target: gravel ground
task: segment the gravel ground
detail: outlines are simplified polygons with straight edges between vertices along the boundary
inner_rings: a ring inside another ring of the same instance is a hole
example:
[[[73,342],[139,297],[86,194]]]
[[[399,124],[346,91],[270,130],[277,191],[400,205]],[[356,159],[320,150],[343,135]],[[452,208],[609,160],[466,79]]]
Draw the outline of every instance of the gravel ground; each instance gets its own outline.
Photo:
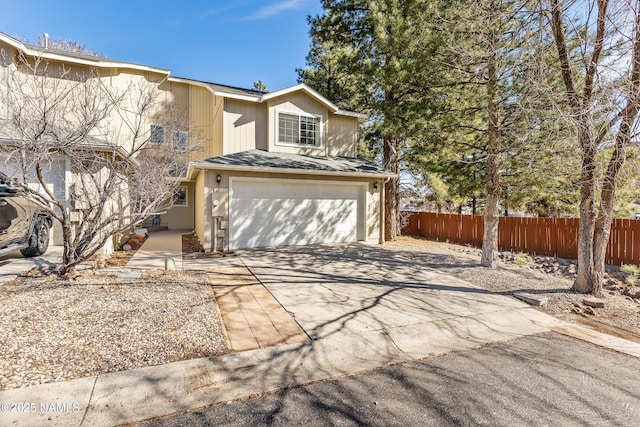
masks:
[[[85,273],[74,279],[67,280],[54,277],[21,277],[0,287],[0,389],[9,389],[88,376],[198,357],[217,355],[228,352],[224,331],[212,290],[204,273],[184,272],[147,271],[137,280],[124,282],[117,279],[117,273]]]
[[[86,272],[71,280],[54,277],[20,277],[0,287],[0,390],[58,381],[193,358],[223,354],[229,351],[213,293],[204,273],[184,272],[146,271],[138,280],[122,282],[114,272]],[[492,270],[479,266],[480,250],[472,248],[401,236],[397,242],[387,243],[385,247],[426,266],[462,279],[480,287],[507,295],[517,291],[524,291],[548,297],[544,310],[560,317],[583,322],[607,332],[640,342],[640,300],[606,290],[605,307],[593,309],[591,315],[581,303],[585,296],[569,291],[573,281],[559,275],[547,274],[526,265],[501,264],[500,268]]]
[[[533,268],[531,264],[519,265],[503,263],[496,269],[488,269],[480,266],[480,249],[410,237],[402,236],[395,242],[386,243],[385,248],[399,252],[404,256],[414,260],[425,266],[467,281],[479,287],[496,292],[510,295],[516,292],[527,292],[547,297],[548,301],[543,310],[564,319],[585,323],[602,331],[640,342],[640,300],[623,295],[616,291],[605,290],[605,308],[587,308],[582,302],[586,295],[570,291],[573,281],[560,275],[548,274]]]

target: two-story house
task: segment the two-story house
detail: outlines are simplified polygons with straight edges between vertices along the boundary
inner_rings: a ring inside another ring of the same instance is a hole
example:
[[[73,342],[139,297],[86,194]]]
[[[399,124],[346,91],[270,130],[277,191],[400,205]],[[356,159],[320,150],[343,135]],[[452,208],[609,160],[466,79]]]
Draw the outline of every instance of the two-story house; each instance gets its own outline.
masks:
[[[394,175],[371,163],[357,158],[358,122],[366,117],[356,113],[342,110],[308,86],[302,84],[267,93],[171,76],[168,70],[76,54],[48,50],[28,45],[0,33],[0,48],[45,57],[51,61],[93,67],[103,76],[122,81],[143,78],[155,84],[158,91],[187,117],[190,129],[197,133],[201,150],[192,153],[187,175],[180,178],[180,185],[171,207],[156,220],[170,229],[195,230],[206,250],[215,250],[303,244],[366,241],[384,242],[383,226],[384,182]],[[148,145],[168,138],[189,139],[189,131],[168,133],[152,116],[148,118]],[[68,183],[60,182],[60,172],[52,181],[52,187],[63,193]],[[64,158],[58,167],[64,169]]]
[[[304,84],[266,93],[171,77],[167,82],[175,94],[180,86],[190,113],[192,125],[205,130],[211,147],[210,155],[191,162],[187,178],[182,184],[182,196],[162,219],[169,228],[195,229],[206,251],[211,250],[374,240],[383,242],[382,193],[384,181],[393,175],[373,164],[356,158],[358,135],[358,120],[364,117],[356,113],[341,110],[328,100]]]

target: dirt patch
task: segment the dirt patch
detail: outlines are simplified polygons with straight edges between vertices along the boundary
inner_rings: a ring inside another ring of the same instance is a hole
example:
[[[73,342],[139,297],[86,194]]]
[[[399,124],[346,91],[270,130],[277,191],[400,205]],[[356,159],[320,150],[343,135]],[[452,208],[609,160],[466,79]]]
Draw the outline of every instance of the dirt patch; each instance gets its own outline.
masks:
[[[511,296],[516,292],[525,292],[548,298],[548,302],[541,310],[560,318],[572,321],[578,321],[603,332],[640,342],[640,298],[635,297],[640,291],[640,287],[620,284],[618,272],[612,271],[605,284],[605,306],[601,308],[590,308],[582,302],[587,296],[570,290],[573,282],[571,276],[567,277],[567,268],[547,268],[545,262],[539,262],[531,258],[525,261],[520,259],[516,262],[501,262],[497,269],[488,269],[480,265],[481,251],[477,248],[452,244],[405,236],[401,236],[396,242],[389,242],[384,246],[423,265],[464,280],[484,289]]]
[[[93,261],[99,264],[98,268],[113,267],[122,267],[126,265],[149,237],[140,235],[136,238],[127,242],[129,250],[121,249],[115,251],[106,259],[102,260],[100,255],[97,254],[89,258],[88,261]]]
[[[213,259],[225,257],[235,257],[234,252],[224,252],[220,251],[212,252],[205,252],[202,245],[197,236],[194,233],[182,235],[182,247],[183,259]]]

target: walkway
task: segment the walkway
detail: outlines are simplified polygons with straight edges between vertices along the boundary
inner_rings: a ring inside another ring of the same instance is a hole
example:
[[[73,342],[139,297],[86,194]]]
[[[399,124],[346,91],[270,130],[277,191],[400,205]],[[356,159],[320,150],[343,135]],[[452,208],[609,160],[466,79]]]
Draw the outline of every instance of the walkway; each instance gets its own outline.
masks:
[[[182,231],[166,230],[151,233],[143,245],[130,260],[126,268],[135,270],[164,269],[166,258],[173,258],[177,269],[205,271],[212,286],[222,317],[232,351],[243,351],[279,345],[306,342],[309,338],[291,316],[271,294],[251,273],[239,258],[234,256],[215,258],[205,258],[182,260],[182,235],[191,231]]]
[[[165,269],[165,259],[171,258],[175,261],[177,269],[182,269],[182,235],[190,231],[163,230],[149,233],[149,237],[138,251],[133,256],[126,266],[126,268],[136,270]]]
[[[263,285],[243,266],[208,268],[207,273],[216,297],[228,335],[232,351],[242,351],[279,345],[301,343],[309,340],[309,338],[291,316]]]

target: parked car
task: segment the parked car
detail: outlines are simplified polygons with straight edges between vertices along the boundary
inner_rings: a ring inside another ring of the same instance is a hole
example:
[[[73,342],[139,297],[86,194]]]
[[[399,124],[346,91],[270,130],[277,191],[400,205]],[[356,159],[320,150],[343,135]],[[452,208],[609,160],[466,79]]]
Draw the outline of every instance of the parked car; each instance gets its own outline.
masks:
[[[19,187],[13,184],[7,176],[0,172],[0,257],[18,249],[26,257],[38,256],[46,252],[49,242],[50,230],[53,224],[53,220],[47,212],[45,202],[35,195],[25,192]]]

